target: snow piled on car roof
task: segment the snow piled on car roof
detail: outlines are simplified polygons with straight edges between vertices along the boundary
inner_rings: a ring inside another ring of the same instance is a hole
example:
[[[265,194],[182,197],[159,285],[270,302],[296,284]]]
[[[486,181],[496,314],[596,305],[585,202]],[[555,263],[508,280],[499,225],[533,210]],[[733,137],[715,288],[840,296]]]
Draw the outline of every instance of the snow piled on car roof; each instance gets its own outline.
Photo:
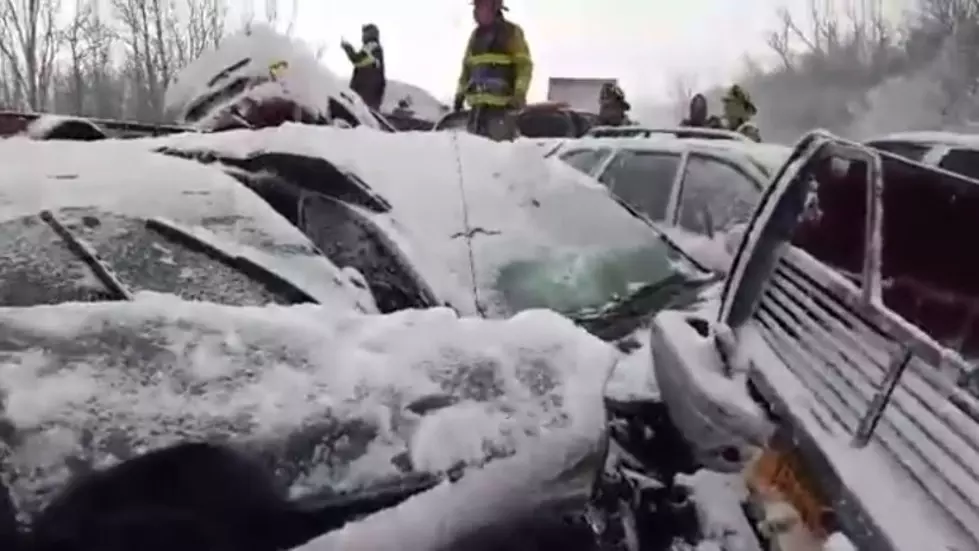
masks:
[[[369,109],[359,96],[321,62],[307,44],[300,40],[286,35],[265,24],[250,24],[243,30],[222,39],[220,47],[207,51],[180,71],[165,92],[165,104],[168,112],[179,113],[178,120],[195,104],[207,96],[222,90],[239,77],[268,80],[272,67],[285,62],[284,68],[278,71],[274,80],[223,100],[207,111],[216,114],[221,111],[221,107],[235,103],[245,96],[256,98],[273,96],[291,100],[316,114],[326,117],[330,115],[330,99],[337,101],[346,108],[363,124],[374,126],[378,125]]]
[[[181,224],[229,252],[247,257],[279,274],[321,302],[347,308],[373,309],[370,303],[339,269],[322,256],[301,232],[280,216],[259,197],[231,177],[212,167],[151,153],[124,141],[76,142],[42,142],[10,137],[0,149],[0,166],[5,167],[0,177],[0,222],[37,214],[43,210],[93,207],[119,215],[138,218],[164,218]]]
[[[0,379],[2,386],[4,435],[0,460],[18,501],[29,511],[37,507],[76,470],[110,464],[143,451],[183,440],[232,440],[261,450],[298,493],[326,487],[353,488],[399,473],[391,459],[407,450],[416,470],[439,472],[462,461],[471,464],[532,448],[539,437],[568,433],[597,439],[603,426],[602,387],[617,357],[615,350],[551,311],[527,311],[508,320],[459,319],[449,308],[409,311],[384,316],[347,313],[316,305],[284,307],[232,307],[181,300],[172,296],[141,292],[133,302],[79,303],[21,309],[0,309]],[[434,395],[451,398],[446,407],[420,416],[405,409],[413,401]]]

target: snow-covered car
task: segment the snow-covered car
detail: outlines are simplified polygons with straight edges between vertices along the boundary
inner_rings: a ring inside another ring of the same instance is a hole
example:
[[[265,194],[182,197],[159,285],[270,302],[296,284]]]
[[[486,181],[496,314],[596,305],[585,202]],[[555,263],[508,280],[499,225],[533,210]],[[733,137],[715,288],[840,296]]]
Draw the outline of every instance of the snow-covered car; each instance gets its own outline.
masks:
[[[569,108],[565,103],[543,102],[528,105],[518,112],[514,114],[519,136],[526,138],[577,138],[585,134],[594,122],[596,115]],[[465,130],[468,125],[470,110],[449,112],[436,122],[433,131]]]
[[[531,308],[548,308],[572,317],[597,335],[616,340],[640,326],[650,314],[672,302],[688,300],[716,276],[699,266],[647,221],[616,201],[605,187],[556,160],[542,158],[539,153],[507,143],[497,143],[463,133],[386,133],[293,125],[273,129],[205,135],[185,135],[147,141],[143,146],[165,153],[219,163],[259,193],[297,225],[338,265],[355,267],[366,278],[382,311],[449,304],[462,314],[503,317]]]
[[[323,513],[323,531],[339,527],[337,508],[362,514],[433,487],[447,470],[456,474],[426,497],[391,512],[364,529],[355,524],[334,536],[360,549],[466,549],[459,541],[513,537],[587,538],[590,531],[582,521],[569,527],[561,515],[582,513],[602,468],[607,447],[602,389],[620,353],[556,314],[536,310],[504,320],[462,319],[445,307],[379,316],[357,279],[335,267],[295,228],[246,187],[216,168],[137,149],[129,142],[61,143],[11,139],[0,145],[0,159],[7,168],[0,179],[0,375],[2,394],[0,453],[4,482],[22,516],[32,517],[59,495],[67,480],[181,441],[230,442],[264,458],[299,497],[295,502]],[[42,550],[47,537],[68,538],[62,519],[45,523],[31,536]],[[360,491],[384,483],[402,496],[395,501]],[[8,518],[0,518],[0,543],[7,535]],[[93,534],[104,543],[116,534]],[[484,470],[476,467],[503,455]]]
[[[769,180],[785,161],[790,150],[784,146],[731,140],[715,140],[695,138],[678,138],[668,134],[651,138],[586,138],[565,142],[547,155],[559,158],[578,170],[597,179],[631,207],[662,227],[702,263],[715,270],[724,270],[730,261],[730,242],[735,243],[739,235],[737,229],[747,222]]]
[[[979,181],[979,135],[932,131],[910,132],[896,133],[868,140],[865,144],[876,149],[904,157],[917,162],[951,171]]]
[[[137,122],[99,119],[80,117],[6,111],[0,111],[0,138],[22,135],[41,140],[68,140],[89,141],[106,138],[126,138],[156,136],[192,131],[187,127],[172,125],[150,124]]]
[[[352,127],[362,126],[390,131],[394,128],[365,104],[359,96],[323,65],[306,45],[267,26],[250,25],[237,34],[224,38],[218,47],[206,52],[179,72],[167,88],[165,100],[167,111],[172,113],[179,124],[202,130],[217,130],[274,126],[285,121],[325,124],[340,122]]]
[[[746,467],[750,513],[763,523],[768,541],[820,546],[835,532],[858,548],[893,551],[979,549],[979,398],[969,391],[975,380],[979,336],[974,325],[979,271],[961,238],[979,231],[979,182],[815,131],[799,141],[787,166],[766,192],[741,242],[718,308],[699,313],[664,311],[653,322],[653,350],[657,381],[674,422],[706,464],[730,470]],[[753,447],[764,448],[760,453],[741,453]]]
[[[334,266],[306,237],[255,194],[221,171],[177,159],[172,159],[126,147],[127,142],[43,142],[14,138],[0,142],[0,160],[6,168],[0,178],[0,210],[8,236],[1,246],[10,247],[3,256],[9,269],[35,269],[48,280],[25,276],[21,281],[40,285],[35,291],[17,290],[14,276],[7,276],[9,300],[43,294],[45,286],[54,284],[55,291],[69,281],[52,258],[35,267],[29,262],[33,246],[40,250],[42,240],[55,248],[53,255],[68,245],[78,260],[66,259],[67,265],[85,263],[101,274],[98,282],[77,271],[79,280],[98,286],[119,276],[126,282],[125,295],[144,290],[176,294],[190,300],[199,299],[234,303],[238,290],[243,304],[280,301],[276,297],[283,293],[293,302],[317,302],[368,312],[377,310],[359,275]],[[276,290],[272,295],[254,290],[264,285]]]

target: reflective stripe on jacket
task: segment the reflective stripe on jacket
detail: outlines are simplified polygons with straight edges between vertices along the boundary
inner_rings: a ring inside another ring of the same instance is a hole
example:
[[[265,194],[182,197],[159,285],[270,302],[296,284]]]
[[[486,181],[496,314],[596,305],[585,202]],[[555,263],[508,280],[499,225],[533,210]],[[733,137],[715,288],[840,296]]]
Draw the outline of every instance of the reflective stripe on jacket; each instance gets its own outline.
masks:
[[[367,41],[361,50],[356,51],[348,45],[343,45],[348,57],[354,66],[353,72],[350,83],[350,87],[361,96],[364,101],[372,108],[378,109],[381,105],[386,87],[386,80],[383,49],[377,41]]]
[[[525,103],[532,75],[532,59],[522,30],[518,25],[502,19],[496,24],[475,29],[471,35],[466,49],[456,95],[463,96],[470,106],[506,106],[514,102]]]

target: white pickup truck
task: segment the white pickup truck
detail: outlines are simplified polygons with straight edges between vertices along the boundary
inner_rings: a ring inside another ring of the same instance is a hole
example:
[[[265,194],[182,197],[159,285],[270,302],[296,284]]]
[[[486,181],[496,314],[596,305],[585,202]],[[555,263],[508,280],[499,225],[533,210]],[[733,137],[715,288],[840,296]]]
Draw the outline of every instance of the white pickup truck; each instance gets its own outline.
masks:
[[[857,549],[871,551],[971,551],[979,549],[979,402],[975,394],[975,369],[968,359],[979,357],[979,257],[973,248],[979,232],[979,181],[845,141],[821,131],[805,135],[764,195],[738,249],[719,304],[700,313],[665,311],[653,321],[653,350],[657,380],[671,417],[706,467],[744,473],[749,491],[745,509],[763,528],[759,540],[769,549],[836,549],[828,542],[845,537]]]

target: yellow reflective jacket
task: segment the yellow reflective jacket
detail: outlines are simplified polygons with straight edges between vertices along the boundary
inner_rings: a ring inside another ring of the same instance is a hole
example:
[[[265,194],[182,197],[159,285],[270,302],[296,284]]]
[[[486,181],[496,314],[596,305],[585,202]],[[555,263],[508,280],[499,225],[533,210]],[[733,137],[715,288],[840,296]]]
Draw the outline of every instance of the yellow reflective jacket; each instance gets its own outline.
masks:
[[[457,96],[463,97],[470,106],[491,106],[502,107],[516,103],[520,105],[525,104],[532,76],[533,65],[531,55],[521,27],[511,22],[502,19],[495,24],[477,28],[472,32],[466,48],[457,89]]]

